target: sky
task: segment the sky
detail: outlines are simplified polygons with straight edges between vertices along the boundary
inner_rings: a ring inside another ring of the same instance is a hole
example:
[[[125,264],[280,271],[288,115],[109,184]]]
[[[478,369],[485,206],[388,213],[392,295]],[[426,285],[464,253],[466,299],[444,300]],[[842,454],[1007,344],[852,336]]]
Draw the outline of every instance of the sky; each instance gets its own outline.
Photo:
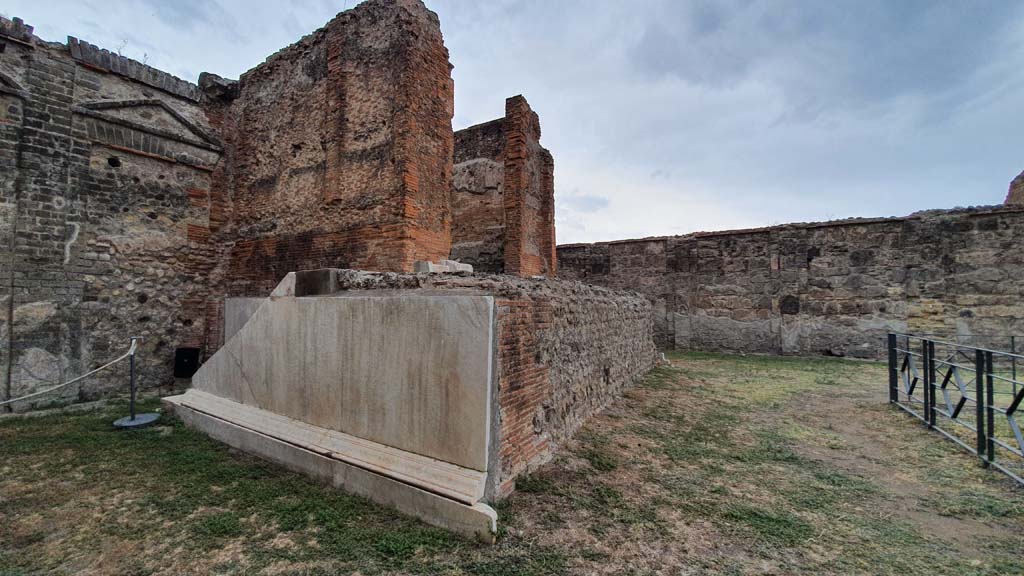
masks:
[[[533,0],[425,0],[437,12],[455,70],[455,130],[504,115],[504,98],[522,93],[541,117],[542,142],[555,156],[556,229],[559,243],[600,241],[866,216],[903,215],[926,209],[1002,203],[1010,180],[1024,169],[1024,2],[975,0]],[[202,70],[233,78],[358,2],[351,0],[6,0],[0,14],[22,17],[45,40],[62,41],[70,34],[195,82]]]

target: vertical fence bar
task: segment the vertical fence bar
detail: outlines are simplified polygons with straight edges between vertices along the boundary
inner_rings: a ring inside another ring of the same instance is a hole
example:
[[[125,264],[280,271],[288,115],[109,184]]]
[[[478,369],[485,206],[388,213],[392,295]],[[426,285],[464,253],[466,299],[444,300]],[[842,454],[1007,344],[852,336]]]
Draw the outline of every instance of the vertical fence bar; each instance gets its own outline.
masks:
[[[984,385],[985,377],[985,354],[981,349],[975,349],[975,369],[976,373],[975,378],[976,430],[976,454],[985,462],[986,441],[985,428],[984,399],[985,389]]]
[[[131,338],[132,346],[129,358],[130,382],[130,419],[134,422],[136,414],[135,410],[136,394],[135,369],[135,358],[134,345],[136,338]]]
[[[929,353],[929,344],[931,341],[927,339],[921,339],[922,359],[922,394],[923,406],[922,419],[926,425],[929,424],[929,415],[931,411],[930,400],[930,390],[933,382],[930,368],[931,364]]]
[[[994,401],[993,354],[990,350],[985,353],[986,359],[987,379],[986,386],[986,410],[987,414],[986,439],[986,459],[988,463],[994,462],[995,456],[995,444],[994,439],[995,435],[994,422]]]
[[[1011,381],[1013,395],[1016,396],[1017,390],[1017,361],[1015,356],[1011,356],[1011,368],[1012,376]],[[1015,335],[1010,335],[1010,353],[1016,355]]]
[[[898,400],[898,387],[897,364],[897,336],[893,333],[889,333],[887,338],[888,342],[889,380],[889,399],[890,403],[896,403]]]
[[[929,428],[934,428],[936,421],[936,385],[935,387],[936,377],[935,344],[933,340],[928,340],[927,352],[927,363],[926,368],[929,384],[926,392],[928,396],[928,404],[929,408],[926,414],[926,418]]]

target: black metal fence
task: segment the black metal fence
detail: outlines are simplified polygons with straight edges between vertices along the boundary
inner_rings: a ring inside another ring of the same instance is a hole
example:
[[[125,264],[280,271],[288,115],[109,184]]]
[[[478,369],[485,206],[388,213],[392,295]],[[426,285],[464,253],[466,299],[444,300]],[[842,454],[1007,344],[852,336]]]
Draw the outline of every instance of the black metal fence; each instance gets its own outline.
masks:
[[[963,448],[979,457],[983,465],[996,468],[1024,485],[1024,436],[1016,419],[1024,397],[1024,382],[1018,379],[1018,365],[1024,369],[1024,357],[1016,353],[1016,338],[991,336],[953,339],[940,339],[933,336],[890,333],[888,337],[889,385],[890,401]],[[999,351],[979,344],[979,340],[987,344],[1006,342],[1011,351]]]

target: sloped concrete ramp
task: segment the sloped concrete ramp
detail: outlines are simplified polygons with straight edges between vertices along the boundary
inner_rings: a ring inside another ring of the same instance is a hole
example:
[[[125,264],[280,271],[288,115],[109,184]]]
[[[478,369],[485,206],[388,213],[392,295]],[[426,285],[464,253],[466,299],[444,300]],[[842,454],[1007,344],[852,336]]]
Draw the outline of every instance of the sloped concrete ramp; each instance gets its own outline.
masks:
[[[496,514],[486,503],[491,446],[494,335],[494,305],[492,296],[454,293],[435,294],[407,291],[325,294],[299,297],[279,287],[195,374],[192,388],[183,395],[166,398],[164,403],[186,423],[228,444],[454,531],[492,542],[496,528]]]

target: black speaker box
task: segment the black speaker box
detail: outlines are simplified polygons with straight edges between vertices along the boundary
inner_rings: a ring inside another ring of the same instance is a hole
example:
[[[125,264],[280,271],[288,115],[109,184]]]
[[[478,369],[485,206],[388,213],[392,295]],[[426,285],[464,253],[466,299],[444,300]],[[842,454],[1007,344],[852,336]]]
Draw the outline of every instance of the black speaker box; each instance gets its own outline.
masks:
[[[191,378],[199,368],[200,352],[199,348],[182,347],[184,348],[176,348],[173,374],[175,378]]]

